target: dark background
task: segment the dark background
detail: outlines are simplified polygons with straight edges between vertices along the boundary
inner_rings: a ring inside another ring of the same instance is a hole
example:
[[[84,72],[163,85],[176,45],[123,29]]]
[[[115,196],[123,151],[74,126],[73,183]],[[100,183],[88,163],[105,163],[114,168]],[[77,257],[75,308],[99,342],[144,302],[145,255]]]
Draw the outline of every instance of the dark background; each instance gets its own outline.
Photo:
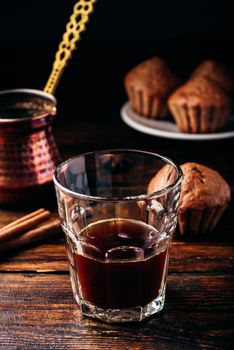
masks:
[[[154,54],[165,58],[170,66],[184,79],[195,66],[202,60],[206,58],[216,58],[231,67],[234,59],[233,48],[233,15],[227,1],[184,1],[153,0],[149,1],[119,0],[99,0],[95,5],[95,10],[80,43],[61,81],[56,93],[59,102],[60,114],[68,114],[70,118],[93,113],[100,115],[119,111],[121,105],[126,99],[122,83],[125,74],[132,66]],[[1,1],[0,6],[0,89],[23,87],[43,89],[50,72],[57,47],[76,0],[21,0],[19,1]]]

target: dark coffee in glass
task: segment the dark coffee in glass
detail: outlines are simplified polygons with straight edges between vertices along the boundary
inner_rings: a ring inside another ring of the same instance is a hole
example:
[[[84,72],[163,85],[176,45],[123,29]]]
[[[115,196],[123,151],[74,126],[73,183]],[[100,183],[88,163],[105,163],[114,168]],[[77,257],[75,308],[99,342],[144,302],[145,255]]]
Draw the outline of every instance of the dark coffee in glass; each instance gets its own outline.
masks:
[[[176,223],[181,177],[180,170],[170,161],[160,156],[146,152],[126,150],[113,150],[91,153],[75,157],[63,163],[58,167],[54,177],[59,211],[62,227],[66,235],[67,250],[73,291],[76,300],[84,315],[95,317],[108,322],[139,321],[161,310],[164,305],[170,245]],[[153,193],[146,193],[150,181],[164,166],[171,167],[175,174],[168,186]]]

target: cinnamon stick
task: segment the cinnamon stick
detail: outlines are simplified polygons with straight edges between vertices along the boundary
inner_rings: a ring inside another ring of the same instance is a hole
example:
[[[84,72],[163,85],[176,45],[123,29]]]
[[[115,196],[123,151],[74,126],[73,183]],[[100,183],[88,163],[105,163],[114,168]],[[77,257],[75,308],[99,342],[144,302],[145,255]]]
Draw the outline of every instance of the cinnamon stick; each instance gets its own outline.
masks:
[[[59,233],[61,230],[60,222],[58,218],[51,218],[41,225],[22,234],[9,240],[5,241],[0,244],[0,251],[5,251],[11,249],[17,248],[31,243],[36,242],[41,240],[55,235]]]
[[[6,225],[2,228],[1,227],[0,232],[4,229],[9,228],[18,224],[39,214],[45,211],[45,209],[43,208],[41,208],[37,210],[21,217],[18,219]]]
[[[28,230],[31,229],[43,221],[47,220],[50,216],[50,212],[43,209],[39,209],[38,211],[34,212],[23,217],[7,225],[0,230],[0,242],[7,240],[13,239],[15,236],[19,235]]]

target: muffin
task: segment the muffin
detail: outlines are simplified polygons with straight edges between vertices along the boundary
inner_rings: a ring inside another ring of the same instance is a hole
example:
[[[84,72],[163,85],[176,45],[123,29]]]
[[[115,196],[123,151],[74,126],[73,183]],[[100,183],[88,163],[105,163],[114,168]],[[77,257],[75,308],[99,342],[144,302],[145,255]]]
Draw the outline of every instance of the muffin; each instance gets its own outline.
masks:
[[[151,180],[148,185],[147,189],[147,193],[150,194],[151,194],[157,191],[160,191],[166,187],[174,183],[177,177],[177,172],[175,168],[172,165],[168,164],[164,166],[163,166]]]
[[[207,60],[203,62],[192,72],[191,78],[199,76],[207,77],[221,87],[225,92],[230,93],[233,87],[233,82],[231,78],[230,78],[222,65],[221,65],[217,62],[213,60]]]
[[[178,85],[179,81],[177,77],[169,69],[166,64],[161,58],[154,57],[143,62],[131,70],[126,76],[124,82],[125,87],[132,109],[142,116],[152,118],[164,118],[168,113],[167,102],[167,98]]]
[[[231,196],[230,188],[226,182],[218,172],[198,163],[189,162],[182,165],[183,178],[181,188],[181,193],[179,205],[178,216],[179,231],[181,235],[195,235],[199,233],[206,233],[213,230],[228,204],[230,200]],[[148,193],[155,191],[163,186],[167,185],[167,179],[175,176],[171,174],[171,170],[165,165],[150,182],[148,186]]]
[[[222,88],[213,81],[206,77],[202,76],[197,76],[192,78],[186,83],[178,88],[168,99],[168,106],[179,128],[182,132],[193,133],[207,133],[216,131],[222,129],[226,124],[231,111],[231,102],[230,97],[226,94]]]

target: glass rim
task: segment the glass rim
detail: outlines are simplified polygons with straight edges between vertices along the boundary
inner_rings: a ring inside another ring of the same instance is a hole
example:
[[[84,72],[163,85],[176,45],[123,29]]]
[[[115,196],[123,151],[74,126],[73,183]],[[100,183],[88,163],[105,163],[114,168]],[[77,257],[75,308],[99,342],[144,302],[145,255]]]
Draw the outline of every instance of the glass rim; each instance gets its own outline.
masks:
[[[53,179],[54,185],[60,189],[64,193],[74,198],[77,198],[85,200],[105,202],[125,202],[145,200],[150,199],[155,196],[159,196],[169,192],[175,188],[181,183],[182,179],[182,171],[180,167],[177,163],[173,161],[169,158],[153,152],[145,151],[134,149],[108,149],[102,150],[92,151],[84,153],[79,154],[69,158],[57,166],[54,172]],[[116,153],[119,152],[123,152],[138,153],[142,154],[149,155],[159,158],[167,164],[171,165],[175,168],[177,172],[177,176],[174,182],[160,190],[155,191],[147,194],[142,194],[134,196],[116,197],[93,196],[80,193],[71,190],[61,184],[60,183],[57,177],[58,175],[58,171],[64,166],[73,160],[77,158],[84,157],[93,154],[99,154]]]

